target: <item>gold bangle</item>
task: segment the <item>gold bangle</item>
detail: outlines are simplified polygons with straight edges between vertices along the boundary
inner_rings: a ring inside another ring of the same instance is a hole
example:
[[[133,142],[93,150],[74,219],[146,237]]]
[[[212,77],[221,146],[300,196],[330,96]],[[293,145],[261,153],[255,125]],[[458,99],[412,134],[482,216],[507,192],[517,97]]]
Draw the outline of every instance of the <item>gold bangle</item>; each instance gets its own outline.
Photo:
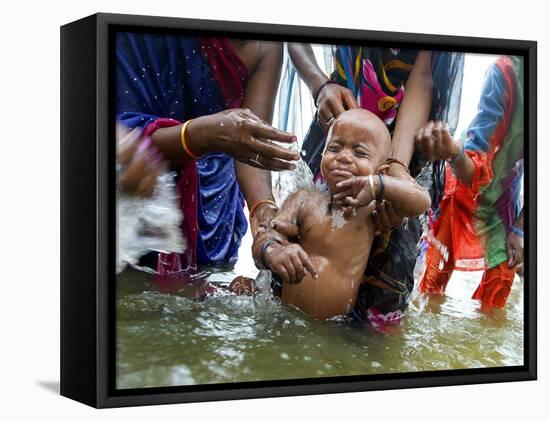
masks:
[[[188,120],[182,125],[181,130],[180,136],[181,138],[181,143],[184,150],[187,155],[192,158],[196,160],[200,158],[200,156],[198,156],[191,151],[186,143],[185,134],[187,126],[192,120],[191,118],[190,120]]]
[[[265,204],[270,204],[274,206],[275,208],[279,208],[278,207],[274,201],[269,199],[263,199],[256,201],[249,210],[249,218],[251,221],[253,217],[255,212],[260,205]]]
[[[368,181],[369,179],[369,184],[372,197],[372,200],[376,200],[376,192],[374,184],[374,178],[372,174],[369,174]]]

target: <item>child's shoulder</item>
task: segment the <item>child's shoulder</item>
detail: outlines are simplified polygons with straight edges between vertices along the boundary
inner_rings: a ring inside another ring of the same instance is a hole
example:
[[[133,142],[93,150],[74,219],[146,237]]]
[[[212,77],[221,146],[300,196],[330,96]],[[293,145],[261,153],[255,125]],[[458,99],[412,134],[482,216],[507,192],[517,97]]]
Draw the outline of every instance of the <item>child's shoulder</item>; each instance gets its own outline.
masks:
[[[284,202],[285,204],[294,203],[306,204],[312,201],[328,201],[328,194],[313,188],[302,188],[292,193],[286,198]]]

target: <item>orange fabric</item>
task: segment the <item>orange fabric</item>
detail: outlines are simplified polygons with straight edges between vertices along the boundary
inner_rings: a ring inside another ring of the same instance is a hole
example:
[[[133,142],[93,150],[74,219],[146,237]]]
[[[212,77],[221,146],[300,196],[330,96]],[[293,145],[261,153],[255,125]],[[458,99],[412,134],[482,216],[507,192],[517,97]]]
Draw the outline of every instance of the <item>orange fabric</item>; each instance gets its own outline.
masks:
[[[435,237],[439,238],[441,231],[440,227],[443,223],[443,216],[447,220],[445,224],[450,226],[451,234],[447,239],[438,239],[453,251],[455,270],[473,271],[485,269],[483,248],[476,231],[475,211],[477,207],[478,187],[488,182],[492,176],[490,168],[486,164],[486,155],[470,151],[466,151],[475,164],[474,180],[471,186],[460,183],[453,173],[449,165],[446,166],[445,193],[440,206],[441,214],[434,224]]]
[[[448,248],[448,261],[444,262],[443,257],[439,250],[431,243],[426,254],[426,267],[424,275],[417,289],[422,293],[437,294],[442,295],[452,274],[454,266],[452,248],[452,235],[451,224],[448,211],[440,215],[439,222],[436,235],[436,239]],[[443,266],[440,270],[440,266],[443,261]]]
[[[506,305],[507,299],[510,293],[515,273],[515,268],[509,268],[507,262],[504,262],[499,265],[485,271],[480,284],[472,296],[473,299],[481,300],[483,310],[487,310],[495,307],[502,308]]]

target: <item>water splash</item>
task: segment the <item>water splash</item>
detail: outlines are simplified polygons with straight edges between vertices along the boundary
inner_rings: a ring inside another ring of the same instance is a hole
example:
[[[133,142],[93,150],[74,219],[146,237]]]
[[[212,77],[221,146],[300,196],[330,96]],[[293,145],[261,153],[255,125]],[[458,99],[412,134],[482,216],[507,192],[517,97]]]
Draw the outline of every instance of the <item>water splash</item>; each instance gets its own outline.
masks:
[[[278,193],[279,204],[282,204],[288,195],[300,189],[310,189],[314,188],[313,179],[313,175],[307,164],[301,158],[295,162],[295,169],[278,172],[274,179],[275,189]],[[289,150],[298,152],[296,145],[290,145]]]

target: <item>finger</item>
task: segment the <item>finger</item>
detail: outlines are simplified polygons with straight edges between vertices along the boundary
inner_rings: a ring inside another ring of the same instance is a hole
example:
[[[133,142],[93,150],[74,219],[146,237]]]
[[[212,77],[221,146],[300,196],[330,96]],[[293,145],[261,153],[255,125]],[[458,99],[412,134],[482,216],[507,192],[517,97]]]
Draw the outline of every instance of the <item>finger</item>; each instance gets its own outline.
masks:
[[[318,274],[316,269],[308,254],[301,248],[300,252],[299,250],[299,255],[305,268],[315,280],[318,278]]]
[[[340,200],[348,196],[352,196],[353,194],[353,192],[351,188],[349,188],[334,195],[333,198],[335,200]]]
[[[259,156],[256,154],[253,158],[249,158],[245,160],[238,160],[257,168],[274,171],[293,170],[297,167],[295,164],[291,162],[282,160],[275,158],[267,158],[263,156]]]
[[[261,138],[267,139],[280,142],[289,143],[295,142],[298,138],[292,134],[273,127],[269,125],[262,122],[255,121],[254,124],[249,124],[250,133],[256,137]]]
[[[292,239],[298,236],[298,228],[296,224],[276,219],[271,220],[271,228],[289,239]]]
[[[318,120],[326,124],[333,116],[334,118],[334,114],[330,108],[331,107],[327,104],[326,106],[321,107],[318,111]]]
[[[328,132],[329,127],[326,122],[323,121],[319,115],[317,115],[316,120],[319,127],[320,127],[324,134],[327,134]]]
[[[423,131],[421,135],[422,137],[420,142],[421,148],[422,152],[423,151],[424,155],[431,159],[435,158],[434,157],[433,152],[433,140],[430,135],[429,137],[424,136],[424,132]]]
[[[424,128],[424,132],[423,134],[424,138],[431,138],[432,136],[432,131],[434,126],[434,122],[433,121],[429,121],[427,125]]]
[[[346,179],[337,183],[336,186],[339,189],[351,188],[353,184],[354,180],[354,176],[350,178]]]
[[[266,158],[276,158],[289,161],[296,161],[300,159],[298,151],[278,145],[268,140],[253,137],[242,140],[242,146],[248,150],[251,156],[257,156],[258,153]]]
[[[441,158],[443,154],[442,147],[443,147],[442,142],[442,135],[441,131],[442,123],[439,121],[433,125],[432,132],[432,136],[434,151],[438,156],[438,158]]]
[[[350,206],[356,207],[356,208],[361,206],[361,202],[359,200],[348,196],[348,197],[345,198],[345,203]]]
[[[353,94],[350,90],[346,90],[343,95],[343,101],[344,105],[347,110],[358,108],[359,108],[355,97]]]
[[[387,203],[387,201],[382,202],[377,208],[379,220],[381,225],[384,229],[384,232],[388,230],[392,227],[387,213],[387,209],[385,203]]]
[[[377,210],[375,209],[374,209],[371,214],[374,223],[375,229],[375,231],[378,233],[382,233],[386,231],[386,230],[382,224],[381,223],[379,214]]]
[[[286,270],[288,275],[288,279],[289,283],[296,283],[296,271],[292,262],[292,259],[287,254],[284,259],[284,264],[283,264]]]
[[[345,111],[345,109],[343,103],[340,98],[335,98],[331,99],[328,104],[332,113],[333,117],[337,117]]]
[[[403,217],[397,213],[391,202],[387,201],[386,200],[387,214],[390,218],[390,222],[392,227],[396,227],[400,226],[403,222]]]
[[[508,265],[510,268],[515,266],[515,251],[513,246],[511,242],[507,241],[506,247],[507,251],[508,261]]]
[[[367,214],[371,214],[376,208],[377,206],[377,202],[374,200],[370,202],[366,207]]]
[[[289,283],[289,276],[288,272],[285,267],[281,264],[279,264],[273,267],[275,268],[271,269],[278,274],[281,278],[283,282],[288,283]]]
[[[297,283],[301,282],[304,277],[306,272],[300,256],[299,255],[299,251],[298,253],[291,255],[291,259],[296,272],[296,283]]]

